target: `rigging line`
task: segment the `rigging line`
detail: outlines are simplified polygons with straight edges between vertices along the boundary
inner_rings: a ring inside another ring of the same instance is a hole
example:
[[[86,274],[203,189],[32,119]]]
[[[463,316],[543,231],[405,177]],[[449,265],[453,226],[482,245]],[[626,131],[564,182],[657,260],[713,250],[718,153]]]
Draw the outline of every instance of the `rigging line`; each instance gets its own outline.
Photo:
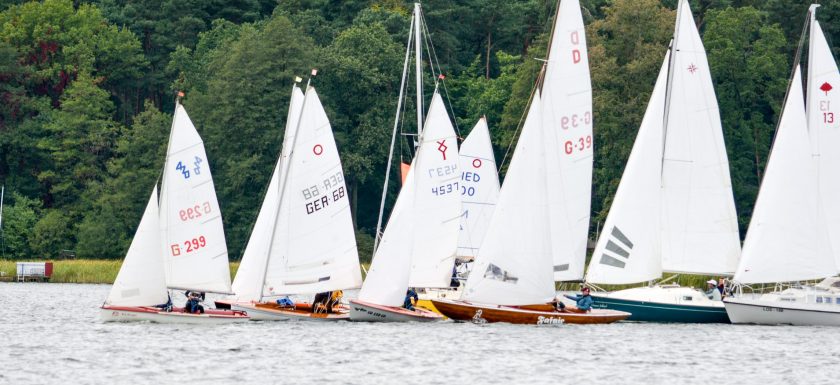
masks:
[[[424,14],[421,13],[423,32],[425,33],[424,40],[429,57],[430,68],[432,69],[432,74],[436,88],[439,82],[443,84],[444,93],[454,125],[458,138],[461,138],[460,130],[457,119],[455,117],[455,113],[446,84],[445,77],[441,79],[442,72],[439,60],[431,40],[430,33],[425,18]],[[437,71],[437,75],[435,75],[435,66]]]
[[[501,174],[501,171],[504,167],[513,147],[513,144],[516,143],[524,122],[535,94],[545,75],[545,68],[548,61],[544,61],[540,72],[531,91],[527,102],[521,114],[520,118],[510,142],[507,147],[505,154],[502,161],[497,168],[497,172]]]
[[[400,114],[402,107],[403,95],[405,95],[405,90],[407,78],[408,66],[411,50],[411,41],[413,29],[415,26],[415,21],[413,17],[409,33],[409,37],[404,61],[403,74],[401,81],[400,92],[398,99],[398,103],[390,145],[389,155],[386,167],[386,172],[382,195],[380,203],[380,208],[375,231],[374,245],[372,255],[372,261],[377,249],[381,238],[381,228],[385,202],[387,195],[392,159],[393,161],[393,151],[400,120]]]

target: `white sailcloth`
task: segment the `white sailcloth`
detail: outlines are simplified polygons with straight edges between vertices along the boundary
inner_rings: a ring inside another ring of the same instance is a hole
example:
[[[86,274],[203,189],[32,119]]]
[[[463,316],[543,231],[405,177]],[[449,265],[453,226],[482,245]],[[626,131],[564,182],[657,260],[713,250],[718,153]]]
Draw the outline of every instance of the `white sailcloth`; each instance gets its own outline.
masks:
[[[726,151],[718,106],[704,47],[687,1],[681,0],[675,34],[671,80],[668,90],[664,156],[662,174],[662,267],[664,271],[698,274],[733,274],[740,256],[740,238]]]
[[[467,282],[462,298],[468,301],[504,305],[519,305],[545,303],[554,297],[554,282],[552,270],[552,244],[548,229],[549,219],[549,198],[546,193],[545,150],[541,111],[542,105],[539,94],[536,93],[530,107],[504,182],[495,211]],[[551,199],[561,199],[558,195]]]
[[[497,170],[489,130],[487,125],[486,118],[482,117],[475,126],[461,145],[459,152],[461,174],[460,189],[461,195],[462,213],[458,245],[458,257],[471,257],[475,256],[483,240],[497,200],[500,188]]]
[[[281,168],[286,171],[289,165],[288,159],[291,149],[291,145],[304,97],[303,92],[295,85],[293,89],[283,137],[283,144],[280,158],[276,164],[261,207],[232,285],[233,292],[236,294],[235,299],[243,301],[260,301],[262,296],[263,282],[270,250],[271,236],[275,225],[280,197],[280,188]]]
[[[758,283],[794,281],[823,278],[836,274],[837,270],[829,244],[823,215],[819,208],[819,196],[817,175],[811,155],[811,146],[807,127],[800,70],[797,65],[787,97],[756,203],[743,248],[743,253],[734,278],[738,283]]]
[[[307,91],[303,105],[299,124],[288,159],[287,175],[281,177],[281,181],[285,180],[271,246],[263,293],[270,296],[288,294],[308,294],[343,289],[358,288],[362,281],[348,196],[341,163],[329,121],[315,89],[310,87]]]
[[[440,95],[436,91],[431,102],[418,150],[397,200],[359,296],[359,300],[389,306],[401,306],[407,287],[446,287],[449,283],[457,247],[461,204],[459,190],[459,177],[457,147],[454,130]]]
[[[163,177],[160,200],[162,237],[162,251],[164,260],[167,286],[172,288],[221,293],[230,293],[231,285],[228,256],[221,214],[203,142],[182,105],[176,103]]]
[[[808,126],[813,158],[816,166],[820,195],[820,211],[824,213],[832,249],[839,270],[840,268],[840,200],[837,195],[840,190],[840,141],[840,116],[835,117],[835,106],[840,106],[840,74],[829,45],[814,14],[816,7],[812,7],[807,94],[807,108]]]
[[[630,155],[608,214],[604,227],[593,254],[587,273],[587,282],[603,284],[623,284],[641,282],[661,277],[661,237],[660,233],[662,152],[664,107],[669,58],[666,54]]]
[[[541,96],[543,122],[547,189],[556,199],[549,200],[550,235],[552,244],[554,279],[558,281],[579,280],[583,278],[589,227],[590,213],[594,139],[593,135],[592,96],[585,32],[580,6],[578,0],[562,0],[556,18]]]
[[[110,291],[105,303],[114,306],[151,306],[166,303],[168,298],[162,257],[160,251],[160,233],[157,186],[155,186],[119,272]]]

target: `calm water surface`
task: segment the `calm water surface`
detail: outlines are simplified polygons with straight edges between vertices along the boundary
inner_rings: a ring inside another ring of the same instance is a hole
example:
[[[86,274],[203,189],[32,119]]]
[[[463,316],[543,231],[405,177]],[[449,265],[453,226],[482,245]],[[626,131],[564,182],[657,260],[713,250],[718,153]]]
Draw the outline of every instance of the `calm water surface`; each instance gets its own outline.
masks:
[[[256,322],[217,326],[198,326],[99,322],[99,307],[111,286],[105,285],[0,283],[0,337],[0,383],[16,384],[43,383],[85,384],[90,383],[337,383],[342,384],[443,383],[621,383],[714,384],[837,383],[840,371],[840,329],[824,327],[647,324],[626,322],[609,325],[522,326],[502,324],[480,325],[445,322],[430,324],[370,324],[360,323]]]

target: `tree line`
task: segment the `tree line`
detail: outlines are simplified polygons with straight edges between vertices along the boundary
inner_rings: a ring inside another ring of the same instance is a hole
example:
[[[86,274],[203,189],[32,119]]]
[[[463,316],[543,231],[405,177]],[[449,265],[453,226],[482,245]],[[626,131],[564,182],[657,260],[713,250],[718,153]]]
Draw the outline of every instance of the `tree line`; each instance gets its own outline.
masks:
[[[0,1],[0,181],[6,188],[2,238],[6,258],[56,257],[65,249],[85,258],[121,258],[131,240],[150,190],[161,174],[176,90],[185,92],[183,102],[205,142],[223,215],[231,258],[240,257],[279,152],[293,78],[320,69],[314,83],[329,114],[341,154],[362,258],[370,256],[413,3],[399,0],[209,0]],[[742,235],[746,232],[808,6],[783,0],[694,0],[691,5],[706,47],[719,102]],[[427,0],[422,3],[437,66],[446,77],[445,88],[459,133],[464,138],[480,116],[487,115],[499,163],[513,140],[544,57],[557,1],[553,0],[470,0],[458,2]],[[595,167],[593,180],[592,231],[605,219],[673,31],[676,0],[581,0],[587,31],[594,97]],[[840,35],[838,2],[828,2],[817,12],[830,42]],[[412,101],[407,99],[405,131],[411,132]],[[411,150],[410,139],[401,142],[399,155],[407,160]],[[393,204],[399,185],[389,186],[389,204]],[[428,100],[435,79],[428,75],[425,88]]]

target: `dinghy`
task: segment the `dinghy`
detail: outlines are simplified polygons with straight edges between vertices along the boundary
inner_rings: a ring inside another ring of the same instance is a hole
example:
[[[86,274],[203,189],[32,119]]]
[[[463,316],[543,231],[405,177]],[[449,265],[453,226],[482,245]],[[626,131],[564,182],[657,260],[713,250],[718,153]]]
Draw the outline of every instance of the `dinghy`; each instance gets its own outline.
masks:
[[[456,135],[439,92],[435,90],[420,139],[420,143],[381,240],[376,248],[370,269],[357,299],[350,300],[350,318],[354,321],[400,322],[405,321],[433,321],[443,319],[437,313],[418,307],[411,311],[402,307],[409,287],[445,287],[449,285],[457,245],[460,208],[459,179]]]
[[[736,295],[724,299],[727,312],[733,323],[812,325],[840,326],[840,278],[834,277],[840,268],[840,206],[835,196],[840,181],[837,172],[840,167],[840,123],[834,120],[833,106],[840,103],[840,97],[834,89],[840,82],[840,73],[815,15],[817,4],[809,9],[810,33],[807,114],[805,110],[798,52],[779,124],[744,245],[744,253],[734,278],[737,285]],[[790,284],[777,284],[771,293],[751,295],[745,293],[748,284],[786,282]],[[800,281],[823,279],[818,285],[805,285]]]
[[[548,61],[544,68],[542,87],[538,86],[532,100],[492,217],[460,300],[432,300],[434,306],[446,316],[459,321],[520,323],[525,324],[594,323],[614,322],[629,317],[629,313],[610,310],[575,311],[575,309],[556,310],[551,303],[555,300],[554,282],[556,277],[578,269],[574,264],[581,245],[585,247],[586,233],[578,234],[582,238],[560,243],[556,233],[562,229],[578,233],[577,207],[571,208],[564,198],[575,204],[582,204],[579,188],[551,189],[562,184],[582,184],[591,186],[592,139],[591,92],[583,22],[578,0],[563,0],[558,8]],[[566,122],[559,128],[554,122]],[[562,214],[561,219],[551,217]],[[566,191],[566,196],[556,193]]]
[[[740,241],[727,157],[716,98],[704,48],[687,0],[680,0],[678,6],[674,38],[662,66],[623,175],[589,266],[586,281],[591,284],[626,284],[649,282],[661,278],[663,272],[727,276],[733,275],[740,253]],[[729,322],[722,302],[710,300],[701,290],[665,283],[607,293],[593,292],[594,306],[631,312],[630,320],[664,322]]]
[[[481,117],[459,148],[460,188],[462,213],[459,233],[456,263],[458,267],[453,273],[452,280],[457,281],[457,285],[449,288],[425,288],[420,290],[419,294],[418,306],[440,313],[430,301],[434,299],[460,299],[463,280],[467,278],[469,272],[467,268],[471,263],[484,237],[499,194],[499,179],[489,131],[485,117]]]
[[[237,296],[231,299],[231,309],[247,311],[253,320],[309,320],[332,321],[349,319],[348,308],[342,305],[329,306],[307,302],[295,302],[275,301],[279,296],[304,295],[360,288],[362,280],[347,191],[340,159],[328,118],[314,87],[309,86],[306,95],[295,85],[292,94],[283,147],[262,206],[244,254],[241,269],[234,281],[234,286]]]
[[[101,318],[105,321],[148,321],[166,323],[213,324],[248,321],[249,317],[242,311],[207,309],[199,313],[191,313],[180,307],[173,306],[166,288],[205,292],[230,293],[230,283],[226,247],[218,204],[202,141],[182,106],[177,101],[163,177],[164,185],[159,207],[157,185],[153,191],[139,225],[114,284],[101,310]]]

